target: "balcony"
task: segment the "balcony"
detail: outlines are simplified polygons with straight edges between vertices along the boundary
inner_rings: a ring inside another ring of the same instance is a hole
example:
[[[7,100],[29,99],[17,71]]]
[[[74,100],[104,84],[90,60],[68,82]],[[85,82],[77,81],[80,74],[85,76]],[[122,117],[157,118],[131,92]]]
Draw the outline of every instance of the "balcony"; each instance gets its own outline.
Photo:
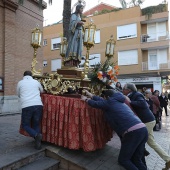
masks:
[[[169,32],[165,31],[163,32],[159,32],[151,34],[142,34],[141,37],[141,43],[153,42],[158,41],[169,40],[170,39],[170,35]]]
[[[149,62],[142,62],[142,71],[157,70],[166,70],[170,69],[170,60],[166,63],[160,63],[160,64],[157,62],[156,61],[148,63]]]
[[[170,36],[169,32],[165,31],[167,32],[158,32],[154,34],[145,34],[141,35],[141,49],[143,50],[158,49],[165,48],[169,48],[169,42]]]

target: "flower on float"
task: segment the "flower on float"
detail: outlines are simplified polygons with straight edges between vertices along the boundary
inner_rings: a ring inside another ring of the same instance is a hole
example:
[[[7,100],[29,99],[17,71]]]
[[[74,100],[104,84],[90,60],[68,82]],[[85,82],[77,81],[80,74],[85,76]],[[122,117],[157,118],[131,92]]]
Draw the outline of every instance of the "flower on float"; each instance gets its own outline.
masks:
[[[109,66],[107,70],[108,71],[112,70],[114,68],[111,66]]]
[[[115,67],[114,65],[114,70],[119,70],[119,66],[117,64]]]
[[[102,71],[98,71],[97,76],[98,79],[102,80],[103,78],[103,72]]]
[[[110,77],[111,80],[114,80],[115,76],[112,74]]]
[[[115,73],[117,75],[120,73],[116,70]]]
[[[105,83],[107,80],[107,78],[105,76],[102,81]]]
[[[112,69],[108,71],[107,74],[111,76],[113,73],[113,69]]]

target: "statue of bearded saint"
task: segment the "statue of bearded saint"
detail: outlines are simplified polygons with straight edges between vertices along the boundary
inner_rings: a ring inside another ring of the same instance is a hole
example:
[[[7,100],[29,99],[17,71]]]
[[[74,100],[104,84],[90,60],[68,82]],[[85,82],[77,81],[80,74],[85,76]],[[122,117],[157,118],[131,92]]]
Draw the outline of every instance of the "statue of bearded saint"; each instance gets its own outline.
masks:
[[[69,29],[68,47],[66,53],[66,55],[64,61],[64,66],[78,67],[79,63],[80,65],[82,52],[83,46],[83,27],[84,23],[82,22],[81,17],[83,10],[84,5],[78,4],[76,7],[76,8],[75,12],[71,15]]]

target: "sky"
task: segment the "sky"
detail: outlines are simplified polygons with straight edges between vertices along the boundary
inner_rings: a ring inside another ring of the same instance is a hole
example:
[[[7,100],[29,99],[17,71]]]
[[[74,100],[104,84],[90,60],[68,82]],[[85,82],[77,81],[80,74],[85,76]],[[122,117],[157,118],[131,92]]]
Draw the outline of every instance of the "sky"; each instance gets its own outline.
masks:
[[[44,0],[46,3],[47,1],[47,9],[44,10],[44,26],[46,26],[57,22],[61,20],[62,20],[63,5],[63,1],[65,0],[53,0],[52,6],[48,4],[48,0]],[[85,0],[86,2],[86,6],[84,10],[84,12],[93,7],[101,3],[101,2],[106,3],[113,6],[120,7],[121,7],[119,0]],[[163,0],[144,0],[143,5],[142,3],[141,8],[143,8],[148,6],[157,5],[163,2]],[[72,0],[72,6],[77,2],[79,1],[77,0]],[[126,0],[127,4],[130,0]]]

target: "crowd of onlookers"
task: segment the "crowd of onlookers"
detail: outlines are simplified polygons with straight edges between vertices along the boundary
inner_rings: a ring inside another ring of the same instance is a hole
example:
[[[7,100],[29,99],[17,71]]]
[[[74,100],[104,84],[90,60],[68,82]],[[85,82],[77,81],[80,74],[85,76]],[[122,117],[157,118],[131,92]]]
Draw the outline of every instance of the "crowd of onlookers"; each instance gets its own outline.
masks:
[[[161,130],[161,121],[162,111],[164,108],[166,116],[168,116],[167,108],[168,102],[168,98],[166,93],[162,93],[159,96],[159,91],[155,90],[153,93],[145,88],[142,92],[139,92],[136,87],[134,83],[126,83],[122,88],[120,82],[117,82],[115,89],[108,85],[106,90],[102,91],[101,96],[96,96],[90,92],[86,91],[86,96],[82,95],[81,99],[88,103],[91,107],[102,109],[104,113],[106,121],[107,121],[120,138],[121,143],[121,147],[118,159],[120,165],[122,165],[125,169],[130,170],[148,170],[145,160],[145,156],[149,156],[149,152],[145,148],[146,141],[148,145],[157,152],[157,153],[165,162],[165,168],[162,170],[168,170],[170,167],[170,156],[155,142],[153,131]]]
[[[166,116],[169,116],[168,113],[167,109],[168,105],[168,99],[169,101],[170,99],[170,92],[168,95],[168,92],[167,91],[163,92],[160,94],[159,90],[156,90],[152,93],[149,89],[148,91],[147,89],[143,91],[143,95],[145,96],[146,102],[147,102],[150,109],[154,115],[155,116],[156,124],[154,128],[154,131],[159,131],[161,128],[161,120],[163,109],[165,112]],[[168,98],[169,95],[169,99]]]

